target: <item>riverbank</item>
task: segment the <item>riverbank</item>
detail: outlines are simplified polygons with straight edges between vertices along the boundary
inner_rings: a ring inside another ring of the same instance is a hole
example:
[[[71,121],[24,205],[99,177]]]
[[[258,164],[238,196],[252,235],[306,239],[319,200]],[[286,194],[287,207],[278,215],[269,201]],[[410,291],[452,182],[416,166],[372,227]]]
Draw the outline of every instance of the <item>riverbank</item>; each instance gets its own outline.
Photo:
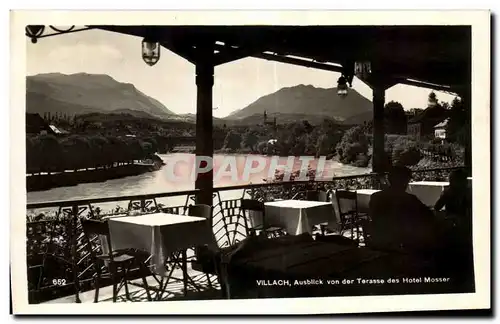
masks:
[[[95,183],[132,176],[136,176],[145,173],[159,170],[164,164],[163,160],[157,156],[155,156],[154,160],[151,160],[146,163],[140,163],[128,164],[104,168],[99,168],[77,171],[68,171],[49,174],[44,174],[26,175],[26,184],[27,192],[48,190],[59,187],[70,187],[85,183]]]

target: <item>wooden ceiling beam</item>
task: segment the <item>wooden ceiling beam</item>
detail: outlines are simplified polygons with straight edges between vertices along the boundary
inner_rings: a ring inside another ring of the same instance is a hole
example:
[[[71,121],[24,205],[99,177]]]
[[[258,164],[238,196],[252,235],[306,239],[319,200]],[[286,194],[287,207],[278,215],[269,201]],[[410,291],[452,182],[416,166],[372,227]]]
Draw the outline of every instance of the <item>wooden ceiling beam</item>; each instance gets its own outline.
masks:
[[[311,68],[330,71],[335,72],[342,72],[342,66],[337,66],[311,61],[304,59],[302,59],[266,53],[258,53],[251,55],[253,57],[284,63],[296,65]]]
[[[172,52],[180,56],[186,60],[193,64],[196,64],[196,55],[195,51],[191,48],[185,45],[176,44],[175,42],[163,42],[165,41],[161,42],[160,41],[160,45]]]
[[[252,55],[261,51],[253,47],[237,47],[235,48],[230,45],[222,45],[216,44],[214,48],[220,52],[215,54],[214,61],[214,66],[220,65],[241,59]]]

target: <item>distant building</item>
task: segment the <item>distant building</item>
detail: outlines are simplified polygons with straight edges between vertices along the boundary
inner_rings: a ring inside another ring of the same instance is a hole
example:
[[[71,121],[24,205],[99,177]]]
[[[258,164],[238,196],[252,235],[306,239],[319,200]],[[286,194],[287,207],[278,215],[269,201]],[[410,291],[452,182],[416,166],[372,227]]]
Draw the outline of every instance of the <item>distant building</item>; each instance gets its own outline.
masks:
[[[448,116],[448,111],[440,105],[436,105],[436,106],[428,108],[423,111],[412,118],[408,121],[408,125],[407,134],[416,138],[416,139],[420,139],[421,137],[430,136],[434,137],[435,134],[434,129],[435,126],[443,122]]]
[[[26,113],[26,133],[30,135],[34,135],[49,134],[55,135],[56,133],[54,131],[46,121],[37,113]]]
[[[268,121],[267,118],[267,113],[268,112],[264,111],[264,125],[271,126],[274,128],[276,128],[277,123],[276,122],[276,117],[273,118],[273,121]]]
[[[442,140],[446,139],[446,127],[448,123],[449,119],[447,119],[442,122],[434,126],[434,134],[435,138],[444,139]]]

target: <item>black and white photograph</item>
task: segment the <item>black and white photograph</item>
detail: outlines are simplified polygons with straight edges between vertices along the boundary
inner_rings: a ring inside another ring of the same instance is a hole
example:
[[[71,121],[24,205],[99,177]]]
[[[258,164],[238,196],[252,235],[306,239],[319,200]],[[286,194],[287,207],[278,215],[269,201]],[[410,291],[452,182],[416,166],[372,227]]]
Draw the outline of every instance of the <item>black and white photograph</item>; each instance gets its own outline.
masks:
[[[279,16],[239,12],[15,12],[11,13],[12,46],[20,50],[12,59],[12,122],[11,154],[15,154],[11,180],[11,289],[14,313],[107,313],[162,314],[285,314],[352,313],[419,310],[482,309],[490,308],[490,15],[489,11],[453,12],[283,12]],[[302,305],[287,308],[286,301]]]

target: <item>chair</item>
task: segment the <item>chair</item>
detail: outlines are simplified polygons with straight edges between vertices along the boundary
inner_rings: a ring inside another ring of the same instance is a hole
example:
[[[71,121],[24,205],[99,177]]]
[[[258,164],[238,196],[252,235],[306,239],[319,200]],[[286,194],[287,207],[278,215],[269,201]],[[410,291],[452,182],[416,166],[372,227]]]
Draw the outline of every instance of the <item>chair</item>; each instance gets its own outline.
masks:
[[[320,190],[307,190],[306,193],[306,199],[307,201],[311,201],[328,202],[329,196],[329,195],[328,191]],[[322,236],[323,235],[328,231],[327,226],[328,228],[328,223],[320,223],[322,224],[313,225],[313,231],[320,232]]]
[[[360,228],[360,219],[365,219],[369,216],[364,213],[360,213],[358,210],[357,194],[355,191],[341,190],[336,190],[335,194],[337,202],[339,214],[340,228],[341,234],[343,234],[346,229],[350,229],[351,239],[354,239],[354,229],[356,229],[356,239],[359,243],[360,234],[359,236]]]
[[[94,278],[95,292],[94,303],[98,302],[100,283],[102,279],[111,279],[113,286],[113,302],[116,302],[118,293],[124,285],[126,293],[126,298],[130,300],[130,296],[128,286],[127,277],[133,265],[138,265],[141,276],[146,292],[148,301],[151,301],[151,297],[147,283],[146,278],[148,271],[143,262],[139,260],[132,250],[113,250],[111,244],[111,240],[108,223],[107,221],[96,220],[92,219],[81,220],[81,222],[88,252],[95,267],[96,271]],[[97,255],[96,250],[92,243],[98,238],[102,238],[102,254]],[[103,273],[102,269],[106,267],[109,273]]]
[[[225,255],[235,247],[231,247],[223,249],[219,248],[216,237],[212,228],[213,215],[212,214],[213,208],[208,205],[199,204],[188,206],[188,215],[206,218],[209,229],[212,234],[212,240],[207,245],[195,247],[195,259],[191,263],[191,269],[205,273],[210,287],[212,287],[212,284],[209,275],[212,274],[216,275],[221,286],[223,295],[228,298],[230,297],[227,272],[225,262]]]
[[[368,216],[367,218],[362,218],[359,220],[361,227],[363,235],[363,242],[365,247],[371,247],[373,242],[372,241],[373,225],[371,220]]]
[[[311,201],[319,201],[319,191],[315,190],[307,190],[306,193],[306,200]]]
[[[262,216],[262,224],[252,224],[249,227],[247,224],[247,230],[250,236],[257,235],[257,231],[261,231],[259,234],[264,234],[270,238],[286,235],[285,231],[282,227],[272,225],[267,223],[265,215],[265,208],[264,203],[257,200],[247,199],[242,199],[241,206],[241,210],[244,214],[252,212],[260,213]],[[245,220],[249,219],[251,224],[254,222],[254,219],[249,215],[245,215]]]

